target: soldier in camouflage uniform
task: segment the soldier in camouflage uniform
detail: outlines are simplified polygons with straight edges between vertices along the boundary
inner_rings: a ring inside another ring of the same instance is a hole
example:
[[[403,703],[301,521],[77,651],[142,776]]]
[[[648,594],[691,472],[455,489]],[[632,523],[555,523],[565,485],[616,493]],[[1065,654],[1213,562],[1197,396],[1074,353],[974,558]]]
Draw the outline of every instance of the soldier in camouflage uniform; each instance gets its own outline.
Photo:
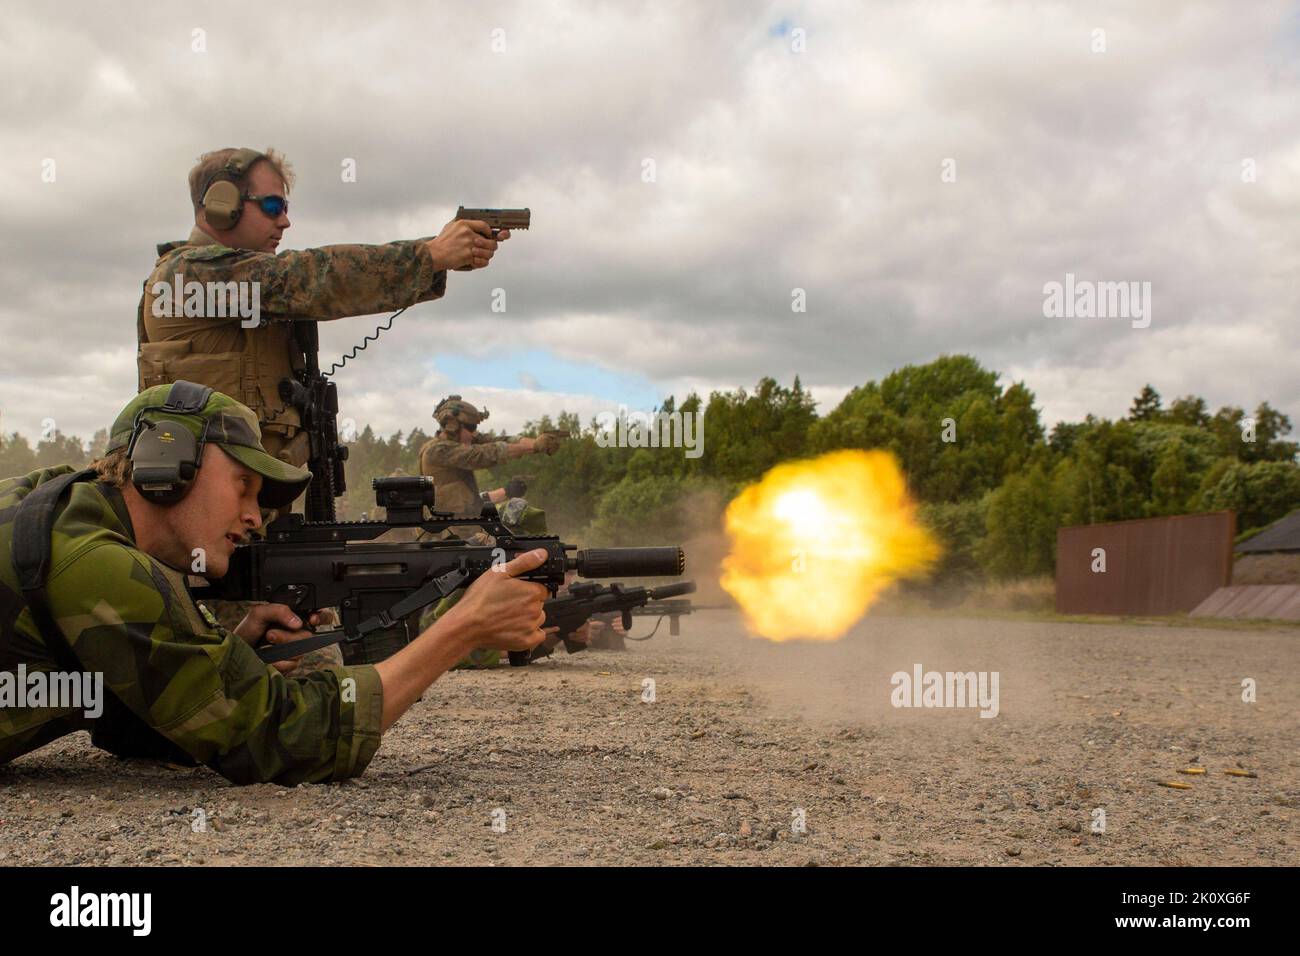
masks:
[[[267,451],[293,464],[304,465],[309,453],[296,409],[285,408],[278,391],[280,381],[304,367],[304,357],[293,337],[293,321],[316,321],[386,312],[443,296],[449,271],[487,267],[500,241],[510,238],[508,229],[494,237],[486,222],[453,220],[437,237],[398,241],[380,245],[333,245],[275,254],[283,233],[289,228],[287,195],[294,179],[290,167],[276,151],[223,149],[203,155],[189,176],[196,223],[188,239],[159,244],[157,262],[144,287],[137,318],[139,389],[183,379],[203,384],[236,398],[258,414]],[[182,286],[195,281],[205,290],[228,288],[231,282],[258,290],[259,313],[255,325],[227,308],[210,315],[206,293],[193,309],[187,292],[183,303],[175,293],[178,275]],[[225,186],[237,195],[233,211],[215,211],[213,189]]]
[[[544,586],[513,577],[544,562],[541,549],[516,558],[501,573],[481,575],[457,606],[397,655],[376,666],[335,666],[296,680],[260,660],[251,645],[263,639],[279,644],[308,636],[303,623],[284,605],[258,604],[232,633],[193,602],[185,580],[195,554],[205,555],[207,577],[223,577],[236,544],[261,525],[261,509],[284,507],[303,490],[311,474],[266,454],[254,412],[216,391],[195,412],[160,411],[170,389],[163,385],[143,392],[123,410],[113,425],[105,457],[52,497],[74,470],[64,465],[0,482],[0,672],[0,682],[11,687],[18,673],[102,674],[106,700],[97,718],[53,700],[36,707],[0,701],[0,763],[8,761],[76,730],[90,730],[95,745],[119,755],[199,760],[235,783],[322,781],[360,775],[377,750],[382,734],[440,674],[476,646],[521,651],[540,643]],[[175,442],[168,429],[186,429],[198,439],[197,466],[179,501],[163,503],[145,498],[132,475],[131,436],[146,425],[161,429],[159,442]],[[32,583],[30,555],[18,560],[19,545],[34,538],[15,523],[45,513],[52,523],[43,562],[43,585]]]
[[[300,413],[279,398],[279,382],[305,366],[304,354],[294,337],[293,321],[316,321],[386,312],[443,296],[449,269],[486,268],[498,246],[487,223],[457,220],[446,225],[438,237],[399,241],[381,245],[334,245],[275,254],[283,234],[290,226],[287,196],[294,180],[290,165],[277,152],[227,148],[204,154],[188,176],[196,223],[188,239],[159,244],[156,265],[144,284],[137,320],[139,390],[184,379],[203,384],[236,398],[256,412],[267,452],[299,467],[309,458],[308,435],[300,430]],[[257,320],[244,320],[221,294],[226,289],[243,291],[251,305],[253,289],[257,290]],[[343,662],[338,647],[329,647],[308,654],[302,665],[306,670]],[[228,628],[247,613],[247,605],[214,601],[213,609]],[[184,288],[191,282],[204,292],[193,303]],[[220,191],[225,188],[232,200],[225,210],[219,209]],[[508,229],[497,238],[509,239]]]
[[[554,454],[562,440],[555,432],[536,437],[506,438],[478,433],[478,426],[490,416],[486,409],[481,411],[458,395],[451,395],[440,402],[432,415],[439,424],[439,431],[420,449],[420,474],[433,478],[435,488],[435,508],[439,511],[459,515],[479,515],[485,499],[495,504],[505,502],[507,495],[503,487],[481,495],[474,473],[475,469],[487,469],[504,461],[538,453]],[[480,543],[481,532],[471,525],[452,529],[457,535]]]

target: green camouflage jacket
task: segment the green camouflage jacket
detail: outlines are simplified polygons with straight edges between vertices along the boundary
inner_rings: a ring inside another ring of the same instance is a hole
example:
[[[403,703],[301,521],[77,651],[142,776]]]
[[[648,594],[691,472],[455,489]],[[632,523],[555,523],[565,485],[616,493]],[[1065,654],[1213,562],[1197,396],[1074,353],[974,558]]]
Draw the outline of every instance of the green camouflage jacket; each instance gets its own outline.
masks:
[[[322,781],[360,775],[380,746],[383,687],[371,666],[332,667],[303,678],[289,680],[261,660],[245,641],[222,628],[189,597],[184,575],[137,549],[125,503],[116,488],[93,482],[79,482],[70,487],[55,518],[47,593],[51,613],[82,669],[103,674],[104,687],[123,705],[107,709],[99,721],[110,720],[113,710],[163,737],[235,783]],[[0,632],[5,648],[0,671],[61,671],[60,654],[47,647],[23,599],[11,558],[12,523],[17,504],[35,487],[73,469],[63,466],[0,482]],[[82,711],[64,708],[0,706],[0,764],[69,733],[93,728]]]

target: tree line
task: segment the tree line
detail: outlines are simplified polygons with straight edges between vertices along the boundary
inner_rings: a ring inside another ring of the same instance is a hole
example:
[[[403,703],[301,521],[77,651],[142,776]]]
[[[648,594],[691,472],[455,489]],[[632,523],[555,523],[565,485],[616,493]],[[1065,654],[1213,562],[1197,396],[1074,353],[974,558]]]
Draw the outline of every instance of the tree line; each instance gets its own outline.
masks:
[[[923,519],[946,545],[941,574],[1004,579],[1052,572],[1057,528],[1062,526],[1226,509],[1237,511],[1239,528],[1245,535],[1300,507],[1300,467],[1288,417],[1261,401],[1252,412],[1228,405],[1213,412],[1200,396],[1180,396],[1167,404],[1150,384],[1141,389],[1125,418],[1111,420],[1089,415],[1081,422],[1060,422],[1046,432],[1030,390],[1021,383],[1000,385],[1001,376],[967,355],[954,355],[903,368],[854,389],[822,417],[797,376],[789,388],[766,376],[753,388],[667,399],[657,411],[702,414],[703,455],[691,459],[679,448],[601,447],[595,420],[584,426],[567,411],[526,423],[522,435],[560,427],[576,435],[553,456],[529,456],[480,474],[480,487],[494,488],[518,473],[530,475],[528,499],[547,510],[549,526],[586,544],[673,543],[719,527],[725,502],[780,461],[847,448],[886,449],[898,456]],[[430,436],[418,428],[383,438],[366,426],[349,446],[348,490],[339,507],[350,518],[375,509],[369,478],[397,473],[418,474],[418,451]],[[0,439],[0,476],[60,463],[82,464],[92,449],[57,433],[33,446],[17,433]]]

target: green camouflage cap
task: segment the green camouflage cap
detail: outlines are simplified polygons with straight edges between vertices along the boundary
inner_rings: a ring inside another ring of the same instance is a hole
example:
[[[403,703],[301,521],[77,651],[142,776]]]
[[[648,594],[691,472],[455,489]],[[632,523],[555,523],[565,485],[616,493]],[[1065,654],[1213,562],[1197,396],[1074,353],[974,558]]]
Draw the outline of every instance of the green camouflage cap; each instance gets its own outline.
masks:
[[[515,497],[496,506],[499,517],[508,529],[528,535],[547,535],[546,513],[543,509],[530,505],[525,498]]]
[[[149,413],[149,420],[157,422],[168,421],[180,424],[197,437],[201,437],[206,423],[206,441],[218,445],[233,458],[263,477],[264,481],[259,494],[259,503],[263,508],[276,509],[286,507],[304,491],[312,476],[311,472],[271,456],[261,445],[261,433],[257,417],[248,407],[222,393],[213,391],[201,411],[193,414],[156,410]],[[122,410],[113,424],[106,453],[129,446],[137,415],[146,408],[163,406],[173,385],[164,384],[144,390]]]

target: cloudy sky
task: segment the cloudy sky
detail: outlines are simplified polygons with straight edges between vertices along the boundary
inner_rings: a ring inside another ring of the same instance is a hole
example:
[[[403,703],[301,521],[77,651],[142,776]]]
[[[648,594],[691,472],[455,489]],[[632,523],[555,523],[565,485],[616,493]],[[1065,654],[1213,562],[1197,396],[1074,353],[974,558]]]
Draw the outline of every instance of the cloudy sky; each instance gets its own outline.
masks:
[[[827,412],[851,386],[944,353],[965,352],[1035,391],[1046,421],[1121,413],[1148,380],[1168,399],[1193,390],[1215,405],[1272,402],[1300,422],[1295,336],[1300,295],[1300,13],[1292,3],[1165,2],[952,3],[372,3],[254,4],[8,4],[0,44],[0,98],[6,142],[0,158],[0,428],[36,435],[44,418],[83,438],[107,423],[135,389],[135,308],[158,242],[185,237],[192,223],[185,176],[200,152],[223,146],[277,147],[299,173],[283,249],[434,235],[460,205],[531,206],[535,228],[509,241],[486,272],[452,275],[445,299],[415,307],[337,378],[346,413],[385,432],[428,424],[433,403],[452,390],[488,405],[498,428],[553,410],[650,409],[668,394],[752,386],[761,375],[803,380]],[[1070,273],[1080,280],[1151,282],[1151,325],[1141,329],[1125,317],[1045,318],[1043,286]],[[373,328],[373,317],[324,325],[323,356],[327,363]],[[491,312],[492,289],[506,289],[507,312]],[[806,312],[792,311],[793,289],[805,290]],[[343,182],[344,161],[355,160],[356,182]]]

